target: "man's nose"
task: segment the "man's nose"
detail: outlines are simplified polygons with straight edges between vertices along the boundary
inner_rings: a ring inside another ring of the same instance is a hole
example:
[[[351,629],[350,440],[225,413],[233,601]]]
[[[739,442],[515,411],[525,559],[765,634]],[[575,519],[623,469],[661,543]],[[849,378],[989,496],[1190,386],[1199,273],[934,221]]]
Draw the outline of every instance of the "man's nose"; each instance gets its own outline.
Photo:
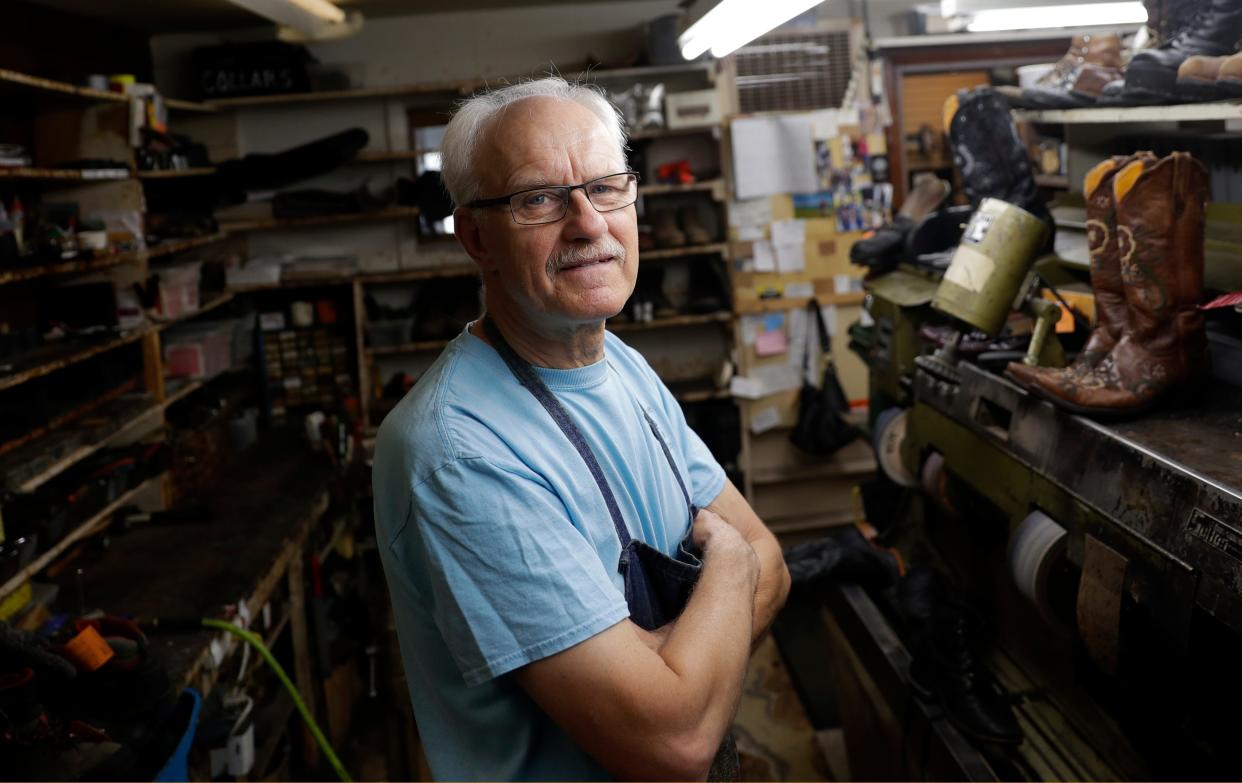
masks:
[[[604,234],[607,230],[607,224],[603,217],[595,208],[582,190],[575,190],[570,192],[569,202],[564,222],[565,238],[570,241],[586,239],[593,240]]]

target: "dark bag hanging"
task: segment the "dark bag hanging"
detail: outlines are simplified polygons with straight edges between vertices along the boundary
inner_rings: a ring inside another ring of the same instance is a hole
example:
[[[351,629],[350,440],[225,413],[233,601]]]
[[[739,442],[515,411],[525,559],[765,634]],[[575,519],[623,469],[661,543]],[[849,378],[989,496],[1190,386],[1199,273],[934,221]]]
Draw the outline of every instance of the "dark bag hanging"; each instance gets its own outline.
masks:
[[[813,298],[807,305],[807,319],[816,325],[821,353],[828,355],[819,389],[807,381],[811,365],[812,340],[809,333],[806,340],[803,361],[803,383],[800,394],[797,421],[790,435],[791,442],[801,450],[811,455],[825,457],[831,455],[858,437],[862,432],[841,417],[849,411],[849,405],[839,381],[830,354],[830,339],[818,301]]]

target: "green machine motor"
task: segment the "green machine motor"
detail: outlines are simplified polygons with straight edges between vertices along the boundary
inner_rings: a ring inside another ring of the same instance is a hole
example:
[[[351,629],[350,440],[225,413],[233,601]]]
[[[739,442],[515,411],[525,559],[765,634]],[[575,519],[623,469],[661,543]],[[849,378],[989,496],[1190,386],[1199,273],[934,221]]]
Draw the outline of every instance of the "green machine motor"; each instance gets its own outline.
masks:
[[[1047,242],[1048,228],[1041,219],[1021,208],[997,199],[986,198],[973,215],[931,302],[934,309],[994,338],[1002,331],[1012,310],[1025,311],[1035,318],[1035,327],[1024,363],[1062,366],[1064,359],[1059,343],[1047,339],[1060,315],[1060,309],[1053,303],[1031,296],[1035,280],[1032,268],[1039,251]]]

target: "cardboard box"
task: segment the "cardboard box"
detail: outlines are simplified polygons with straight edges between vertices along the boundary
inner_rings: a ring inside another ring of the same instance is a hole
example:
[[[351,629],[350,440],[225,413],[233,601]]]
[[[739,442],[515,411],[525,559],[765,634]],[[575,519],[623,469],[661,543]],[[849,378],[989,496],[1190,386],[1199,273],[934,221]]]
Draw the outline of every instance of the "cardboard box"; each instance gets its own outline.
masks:
[[[691,127],[703,127],[719,125],[722,121],[720,96],[716,89],[668,93],[665,98],[666,124],[667,128],[672,129]]]

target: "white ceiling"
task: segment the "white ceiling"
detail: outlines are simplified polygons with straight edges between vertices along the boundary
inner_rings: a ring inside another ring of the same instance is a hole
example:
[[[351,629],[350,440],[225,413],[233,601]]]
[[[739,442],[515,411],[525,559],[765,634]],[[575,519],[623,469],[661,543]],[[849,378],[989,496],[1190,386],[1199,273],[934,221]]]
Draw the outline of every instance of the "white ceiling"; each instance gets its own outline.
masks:
[[[32,3],[56,9],[80,17],[98,19],[114,25],[152,34],[217,30],[267,24],[263,20],[223,0],[27,0]],[[360,10],[367,18],[451,11],[460,11],[599,2],[627,2],[635,0],[454,0],[450,3],[440,0],[333,0],[343,7]]]

